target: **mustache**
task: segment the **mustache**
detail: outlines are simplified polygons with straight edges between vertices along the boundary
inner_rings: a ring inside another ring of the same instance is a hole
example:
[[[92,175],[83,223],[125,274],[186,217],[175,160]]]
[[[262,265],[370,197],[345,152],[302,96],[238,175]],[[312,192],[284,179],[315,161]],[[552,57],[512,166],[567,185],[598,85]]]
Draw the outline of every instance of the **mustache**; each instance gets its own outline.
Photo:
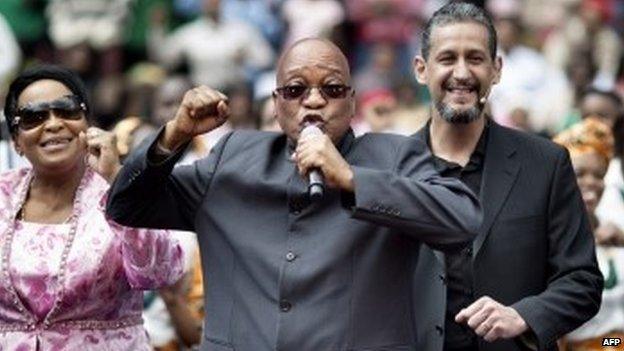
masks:
[[[479,91],[480,91],[480,85],[478,81],[474,80],[466,81],[461,81],[447,80],[443,83],[442,87],[445,89],[449,89],[464,88],[473,89]]]

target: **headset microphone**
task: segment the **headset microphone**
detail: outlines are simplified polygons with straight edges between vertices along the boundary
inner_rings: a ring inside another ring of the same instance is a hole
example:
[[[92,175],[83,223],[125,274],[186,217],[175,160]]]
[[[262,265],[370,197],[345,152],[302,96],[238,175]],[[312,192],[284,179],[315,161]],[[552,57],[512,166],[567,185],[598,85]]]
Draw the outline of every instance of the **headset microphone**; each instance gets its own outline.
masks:
[[[487,90],[485,94],[479,99],[479,104],[484,105],[485,105],[489,96],[491,92],[492,86],[490,86]]]

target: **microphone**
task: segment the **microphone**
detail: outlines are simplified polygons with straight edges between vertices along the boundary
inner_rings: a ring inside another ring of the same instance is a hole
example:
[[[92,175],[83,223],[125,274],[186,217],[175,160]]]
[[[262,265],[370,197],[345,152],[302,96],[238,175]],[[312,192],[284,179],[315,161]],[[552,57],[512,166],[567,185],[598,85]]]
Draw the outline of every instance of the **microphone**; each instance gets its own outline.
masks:
[[[319,169],[314,168],[309,171],[308,176],[308,192],[310,199],[314,202],[320,201],[324,195],[324,177],[322,173]],[[307,124],[301,132],[300,136],[313,135],[320,135],[324,133],[314,124]]]
[[[483,107],[486,103],[490,93],[491,93],[492,86],[490,86],[485,93],[479,100],[479,104]]]

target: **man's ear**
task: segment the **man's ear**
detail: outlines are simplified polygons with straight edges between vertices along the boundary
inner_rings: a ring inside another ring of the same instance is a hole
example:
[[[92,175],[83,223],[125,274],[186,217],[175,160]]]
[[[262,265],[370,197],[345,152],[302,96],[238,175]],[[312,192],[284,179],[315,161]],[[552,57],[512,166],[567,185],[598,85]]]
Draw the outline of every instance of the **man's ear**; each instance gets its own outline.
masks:
[[[352,88],[350,94],[350,101],[351,99],[350,108],[350,115],[352,119],[355,115],[356,111],[356,99],[355,97],[356,93],[355,89]]]
[[[423,85],[426,85],[427,81],[427,72],[426,61],[421,55],[415,57],[413,62],[414,72],[417,82]]]
[[[493,85],[499,83],[501,78],[502,70],[502,64],[503,66],[502,58],[501,56],[497,56],[494,61],[494,66],[495,72],[494,74]]]

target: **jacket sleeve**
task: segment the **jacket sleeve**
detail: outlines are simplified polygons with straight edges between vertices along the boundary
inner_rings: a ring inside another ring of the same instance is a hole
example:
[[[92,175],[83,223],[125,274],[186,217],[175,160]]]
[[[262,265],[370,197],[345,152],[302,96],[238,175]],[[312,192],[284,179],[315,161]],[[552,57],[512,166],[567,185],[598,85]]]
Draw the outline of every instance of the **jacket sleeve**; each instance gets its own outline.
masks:
[[[421,141],[411,138],[404,146],[397,157],[394,170],[377,170],[353,166],[355,188],[353,212],[353,217],[385,226],[392,227],[437,249],[444,249],[473,240],[481,222],[482,215],[478,198],[458,179],[442,177],[435,171],[431,155]]]
[[[107,208],[107,215],[120,224],[133,227],[172,229],[194,231],[194,218],[204,196],[215,173],[225,145],[231,134],[225,135],[222,139],[211,151],[210,155],[188,166],[173,167],[185,150],[179,150],[161,162],[156,162],[153,149],[164,128],[157,135],[145,141],[127,160],[112,186],[108,199]]]
[[[549,277],[545,291],[538,295],[527,297],[512,305],[530,327],[537,341],[539,351],[553,346],[558,338],[575,329],[593,317],[599,311],[603,286],[603,279],[596,260],[594,241],[589,225],[588,219],[568,154],[562,150],[557,160],[557,164],[553,176],[549,198],[547,231],[549,248],[548,254],[549,260],[548,265]]]

